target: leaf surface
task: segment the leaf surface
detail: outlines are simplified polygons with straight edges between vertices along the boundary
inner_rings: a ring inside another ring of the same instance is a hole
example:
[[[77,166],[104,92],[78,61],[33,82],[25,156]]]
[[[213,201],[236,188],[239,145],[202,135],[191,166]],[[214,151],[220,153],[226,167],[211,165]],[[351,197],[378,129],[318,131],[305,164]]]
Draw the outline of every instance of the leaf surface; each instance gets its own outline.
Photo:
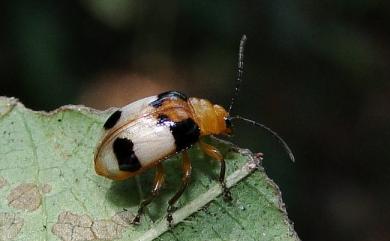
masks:
[[[167,172],[167,180],[160,196],[150,205],[138,226],[129,224],[137,210],[140,200],[148,194],[154,174],[153,169],[138,177],[123,181],[113,181],[97,175],[94,170],[93,161],[95,149],[103,132],[103,124],[113,110],[99,111],[79,106],[65,106],[49,113],[32,111],[26,108],[15,99],[0,97],[0,240],[21,240],[25,241],[48,240],[74,241],[79,240],[245,240],[299,240],[287,216],[279,189],[266,175],[261,165],[260,159],[247,150],[239,149],[228,143],[211,138],[207,141],[218,147],[225,156],[227,164],[227,185],[231,187],[233,202],[224,202],[221,197],[221,189],[217,181],[219,163],[208,158],[195,146],[189,151],[193,166],[193,173],[190,185],[177,204],[178,209],[173,216],[176,225],[172,228],[168,227],[165,218],[168,199],[174,194],[180,183],[181,173],[180,154],[165,161],[164,165]]]

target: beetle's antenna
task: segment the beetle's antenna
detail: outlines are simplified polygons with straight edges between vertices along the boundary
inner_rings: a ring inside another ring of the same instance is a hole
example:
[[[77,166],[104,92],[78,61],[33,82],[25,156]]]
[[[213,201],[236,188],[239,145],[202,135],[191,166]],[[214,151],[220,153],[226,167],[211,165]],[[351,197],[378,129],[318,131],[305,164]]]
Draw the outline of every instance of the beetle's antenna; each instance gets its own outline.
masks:
[[[239,119],[249,123],[256,126],[260,127],[264,129],[273,135],[273,137],[277,139],[279,143],[283,146],[285,150],[292,162],[295,162],[295,158],[291,150],[285,141],[274,131],[268,127],[262,124],[257,122],[243,117],[238,115],[230,117],[230,119]]]
[[[231,100],[230,105],[228,109],[228,113],[230,113],[232,109],[234,102],[238,95],[242,81],[243,76],[244,72],[244,51],[245,45],[247,38],[245,34],[244,34],[241,39],[239,47],[238,66],[237,78],[236,83],[235,90]]]

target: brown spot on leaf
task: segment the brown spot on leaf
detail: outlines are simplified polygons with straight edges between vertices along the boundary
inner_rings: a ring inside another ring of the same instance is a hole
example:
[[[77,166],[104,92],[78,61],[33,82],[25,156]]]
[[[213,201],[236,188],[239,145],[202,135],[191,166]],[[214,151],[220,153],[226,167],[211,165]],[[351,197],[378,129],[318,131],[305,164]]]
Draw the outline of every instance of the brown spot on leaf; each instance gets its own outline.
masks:
[[[21,184],[12,190],[10,194],[8,196],[8,202],[9,206],[19,209],[30,211],[34,211],[35,210],[40,206],[41,202],[41,198],[42,198],[38,188],[37,185],[30,183],[23,183],[25,184]]]
[[[18,217],[14,214],[12,213],[0,212],[0,240],[4,241],[13,239],[18,235],[22,228],[24,221],[22,218]]]
[[[52,229],[52,233],[64,241],[79,241],[84,240],[88,241],[97,240],[110,240],[117,239],[121,238],[122,233],[128,224],[122,225],[124,221],[120,217],[115,215],[112,220],[92,220],[89,216],[85,215],[79,215],[66,211],[61,213],[58,217],[57,223],[53,225]]]
[[[92,219],[86,215],[82,215],[82,216],[74,214],[70,212],[63,212],[59,215],[57,223],[53,225],[52,230],[53,234],[54,234],[60,238],[65,241],[91,240],[95,239],[94,235],[91,230],[92,223]]]
[[[126,227],[130,226],[130,223],[133,221],[134,217],[135,217],[133,213],[129,211],[122,211],[117,213],[112,217],[112,221],[119,225]]]
[[[0,176],[0,189],[7,185],[8,183],[6,179]]]
[[[124,227],[119,225],[115,223],[111,220],[98,220],[94,222],[92,226],[92,230],[95,235],[97,239],[109,240],[121,238],[121,234],[124,228]]]

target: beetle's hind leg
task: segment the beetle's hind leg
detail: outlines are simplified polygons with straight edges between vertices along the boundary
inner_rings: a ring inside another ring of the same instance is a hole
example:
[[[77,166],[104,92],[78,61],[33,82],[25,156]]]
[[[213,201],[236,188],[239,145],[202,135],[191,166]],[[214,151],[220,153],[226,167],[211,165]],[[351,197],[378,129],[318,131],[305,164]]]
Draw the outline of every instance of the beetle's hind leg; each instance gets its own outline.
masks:
[[[179,189],[176,193],[168,202],[167,216],[167,220],[170,226],[171,226],[172,220],[173,222],[172,214],[175,210],[174,204],[176,203],[187,187],[190,181],[191,174],[192,168],[188,153],[186,150],[182,152],[183,161],[182,165],[183,173],[181,185]]]
[[[154,180],[152,189],[150,195],[140,203],[139,208],[137,214],[131,223],[135,224],[139,224],[141,215],[145,212],[144,211],[145,207],[152,202],[154,198],[158,195],[162,187],[165,180],[165,174],[164,169],[162,163],[159,163],[156,168],[156,172]]]
[[[225,160],[224,159],[222,155],[218,150],[217,148],[204,142],[201,140],[199,141],[200,147],[204,153],[214,159],[219,161],[221,165],[220,168],[219,181],[221,186],[223,190],[223,199],[226,201],[231,201],[232,197],[229,189],[227,188],[225,180],[226,166]]]

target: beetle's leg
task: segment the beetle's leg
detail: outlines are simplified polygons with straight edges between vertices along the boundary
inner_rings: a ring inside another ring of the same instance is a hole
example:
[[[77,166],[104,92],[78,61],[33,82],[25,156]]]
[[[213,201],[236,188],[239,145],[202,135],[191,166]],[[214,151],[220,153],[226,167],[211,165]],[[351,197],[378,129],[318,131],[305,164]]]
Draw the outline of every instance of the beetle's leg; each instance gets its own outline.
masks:
[[[152,189],[150,195],[140,203],[138,211],[136,216],[131,223],[135,224],[139,224],[140,220],[140,216],[143,214],[144,210],[145,207],[152,202],[154,198],[158,195],[161,188],[165,180],[165,174],[164,169],[162,163],[159,163],[156,168],[156,171]]]
[[[186,150],[182,152],[183,160],[182,166],[183,172],[182,180],[181,185],[179,189],[173,197],[168,201],[167,218],[169,225],[171,225],[173,219],[172,218],[172,214],[175,210],[174,204],[176,203],[185,190],[188,185],[190,181],[191,173],[192,168],[188,153]]]
[[[219,161],[221,165],[220,170],[219,181],[223,190],[223,199],[226,201],[231,201],[232,199],[231,194],[229,190],[226,186],[225,178],[226,168],[226,164],[224,159],[221,153],[213,146],[206,143],[201,140],[202,141],[199,141],[200,146],[204,153],[214,159]]]

